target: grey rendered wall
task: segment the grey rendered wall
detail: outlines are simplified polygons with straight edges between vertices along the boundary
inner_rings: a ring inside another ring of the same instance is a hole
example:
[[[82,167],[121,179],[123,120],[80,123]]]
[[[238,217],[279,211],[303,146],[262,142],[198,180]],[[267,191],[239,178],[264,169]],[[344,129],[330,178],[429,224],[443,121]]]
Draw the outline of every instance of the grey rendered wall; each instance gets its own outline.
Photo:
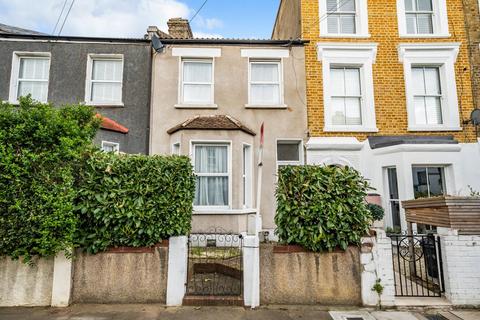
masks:
[[[98,107],[96,111],[129,128],[130,132],[125,135],[100,129],[96,139],[97,143],[106,140],[120,143],[121,152],[132,153],[148,153],[148,134],[150,106],[151,52],[150,43],[89,43],[50,41],[46,42],[31,40],[19,41],[0,39],[0,100],[8,100],[13,52],[17,51],[38,52],[51,52],[51,60],[48,96],[49,102],[58,105],[73,103],[80,103],[85,101],[85,88],[87,61],[88,54],[124,54],[123,97],[124,107]]]

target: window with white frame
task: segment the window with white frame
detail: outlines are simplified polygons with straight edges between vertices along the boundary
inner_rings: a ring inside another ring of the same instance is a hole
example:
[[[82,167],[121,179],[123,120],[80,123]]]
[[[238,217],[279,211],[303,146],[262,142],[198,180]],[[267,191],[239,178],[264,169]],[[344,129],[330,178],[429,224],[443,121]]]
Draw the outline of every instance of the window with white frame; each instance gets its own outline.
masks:
[[[450,36],[448,29],[448,18],[447,13],[446,0],[397,0],[397,7],[399,34],[404,37],[436,37],[434,36],[446,37]]]
[[[303,145],[302,140],[290,139],[283,140],[277,140],[277,168],[284,166],[293,165],[303,165]]]
[[[173,144],[172,145],[171,154],[174,155],[180,155],[181,153],[180,147],[180,143],[178,142]]]
[[[443,167],[427,166],[413,166],[412,169],[413,179],[413,183],[414,195],[415,199],[422,198],[440,196],[445,194],[445,175]]]
[[[210,105],[214,103],[213,94],[214,96],[213,65],[213,59],[182,59],[181,97],[180,95],[181,104],[204,105]]]
[[[319,0],[319,12],[320,30],[321,36],[339,36],[368,37],[368,23],[367,0]]]
[[[461,130],[459,114],[455,72],[455,63],[458,53],[459,43],[453,43],[451,44],[399,44],[399,51],[400,62],[404,63],[406,99],[408,119],[408,129],[411,131],[450,131]]]
[[[332,125],[362,125],[361,107],[362,101],[362,96],[360,72],[360,68],[354,67],[331,67],[330,71],[331,89],[331,121]]]
[[[196,207],[205,208],[211,207],[216,208],[229,208],[230,187],[229,144],[225,143],[193,143],[194,168],[196,176],[196,188],[194,204]]]
[[[50,53],[30,53],[14,52],[12,64],[11,83],[9,100],[14,103],[17,102],[19,97],[31,95],[32,99],[42,102],[47,102],[48,96],[49,75],[50,63]]]
[[[439,69],[438,67],[426,66],[414,66],[412,69],[412,75],[414,83],[414,103],[416,124],[423,125],[427,125],[431,124],[436,125],[442,124],[442,108],[441,104],[442,98]]]
[[[281,62],[280,60],[251,60],[249,64],[250,65],[249,90],[249,105],[278,105],[282,104],[282,89],[281,85],[282,81]]]
[[[96,105],[122,105],[123,68],[123,55],[89,55],[87,65],[86,103]]]
[[[318,53],[318,57],[322,62],[323,75],[324,105],[324,131],[331,132],[377,132],[376,124],[373,83],[373,65],[376,55],[377,44],[354,44],[342,43],[334,44],[320,43],[317,45]]]
[[[112,142],[108,141],[102,141],[101,147],[102,151],[107,152],[112,152],[117,153],[120,151],[120,147],[119,143]]]
[[[242,181],[243,199],[242,203],[244,208],[252,208],[252,146],[244,144],[243,147],[243,156],[242,177]]]

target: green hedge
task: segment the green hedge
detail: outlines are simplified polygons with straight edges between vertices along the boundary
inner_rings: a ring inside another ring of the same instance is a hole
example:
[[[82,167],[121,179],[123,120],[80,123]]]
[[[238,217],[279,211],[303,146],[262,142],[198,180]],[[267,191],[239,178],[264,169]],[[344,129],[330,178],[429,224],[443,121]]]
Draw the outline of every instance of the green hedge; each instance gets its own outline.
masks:
[[[368,183],[356,170],[347,167],[343,168],[332,166],[288,166],[280,169],[276,194],[277,202],[277,212],[275,218],[277,228],[276,232],[282,242],[289,244],[297,244],[316,252],[328,250],[330,251],[338,247],[346,249],[349,244],[359,244],[362,236],[366,234],[372,221],[372,216],[366,205],[365,198],[369,189]]]
[[[79,221],[79,227],[76,236],[77,244],[92,253],[104,250],[108,247],[117,246],[131,246],[136,247],[153,245],[171,236],[186,235],[190,231],[191,225],[192,206],[194,197],[195,183],[192,166],[189,158],[174,156],[170,157],[133,155],[118,155],[111,153],[98,153],[89,157],[80,179],[79,184],[76,211]]]
[[[93,109],[85,106],[68,106],[55,109],[52,105],[37,103],[29,98],[21,98],[19,107],[0,102],[0,255],[7,255],[16,258],[22,256],[26,262],[33,256],[51,256],[62,250],[69,250],[73,244],[73,233],[76,227],[76,218],[73,211],[73,203],[76,193],[74,186],[75,174],[78,170],[81,154],[91,146],[91,142],[96,133],[99,123],[94,117]]]

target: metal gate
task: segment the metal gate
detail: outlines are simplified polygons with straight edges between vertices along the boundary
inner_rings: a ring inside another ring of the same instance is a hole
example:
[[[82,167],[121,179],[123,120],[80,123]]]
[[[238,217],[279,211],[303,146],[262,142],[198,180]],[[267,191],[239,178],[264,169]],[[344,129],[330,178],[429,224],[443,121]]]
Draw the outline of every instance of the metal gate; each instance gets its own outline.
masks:
[[[390,235],[392,242],[393,261],[395,285],[395,296],[424,297],[440,297],[444,291],[443,286],[443,277],[440,242],[438,236],[431,234],[427,235]]]
[[[186,290],[187,295],[198,296],[243,296],[243,261],[242,257],[243,241],[242,235],[226,232],[219,228],[214,228],[211,232],[197,233],[189,235],[188,252],[188,268]]]

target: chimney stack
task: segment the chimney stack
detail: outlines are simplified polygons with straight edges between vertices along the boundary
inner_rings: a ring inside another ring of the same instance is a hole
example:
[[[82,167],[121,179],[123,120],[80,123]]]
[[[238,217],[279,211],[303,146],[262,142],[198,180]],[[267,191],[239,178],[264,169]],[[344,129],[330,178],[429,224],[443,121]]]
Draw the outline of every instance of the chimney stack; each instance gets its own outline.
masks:
[[[167,21],[169,35],[175,38],[187,39],[191,39],[193,38],[193,34],[188,20],[187,19],[179,18],[172,18]]]

